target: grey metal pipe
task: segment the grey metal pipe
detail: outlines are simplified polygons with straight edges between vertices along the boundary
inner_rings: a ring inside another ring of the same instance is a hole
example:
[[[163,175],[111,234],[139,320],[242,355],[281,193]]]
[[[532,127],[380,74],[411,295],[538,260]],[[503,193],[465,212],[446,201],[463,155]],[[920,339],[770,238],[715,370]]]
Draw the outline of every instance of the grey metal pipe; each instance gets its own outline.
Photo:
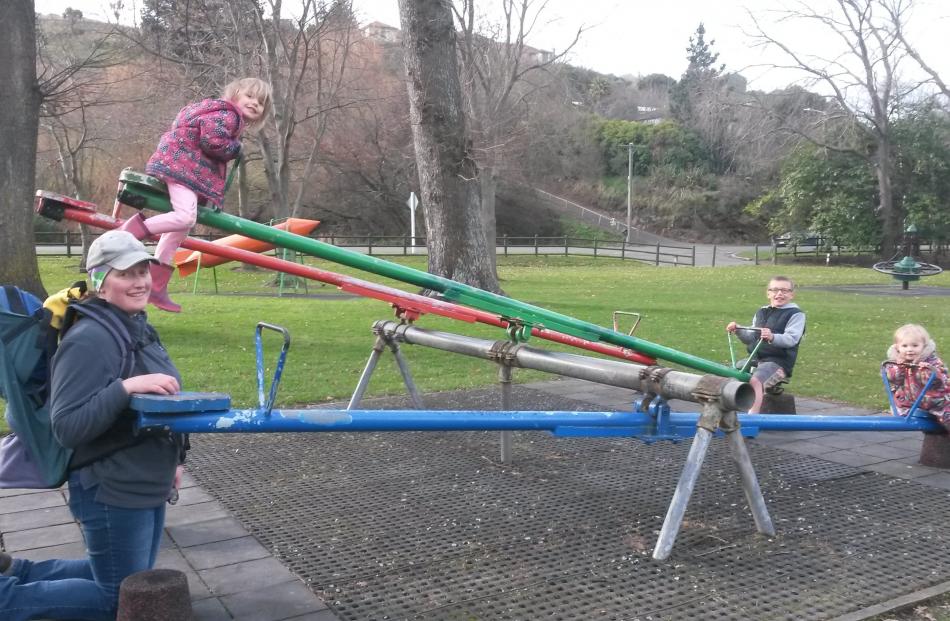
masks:
[[[666,515],[656,544],[654,549],[653,558],[657,560],[666,560],[670,555],[685,514],[686,508],[699,476],[713,433],[701,427],[697,431],[690,448],[686,462]]]
[[[450,352],[497,361],[503,360],[511,365],[648,393],[656,393],[668,399],[679,399],[694,402],[716,401],[725,410],[747,410],[753,402],[754,392],[750,385],[737,380],[708,375],[704,376],[657,367],[648,367],[627,362],[601,359],[563,352],[553,352],[507,341],[489,341],[472,337],[433,331],[391,321],[379,321],[374,324],[374,332],[405,343],[425,346]]]

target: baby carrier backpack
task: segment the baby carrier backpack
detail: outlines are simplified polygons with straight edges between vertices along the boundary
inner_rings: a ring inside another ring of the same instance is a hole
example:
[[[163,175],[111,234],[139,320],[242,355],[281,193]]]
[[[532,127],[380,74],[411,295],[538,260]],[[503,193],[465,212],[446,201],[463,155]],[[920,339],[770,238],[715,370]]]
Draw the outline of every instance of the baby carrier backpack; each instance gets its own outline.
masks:
[[[65,317],[55,317],[36,296],[13,286],[2,286],[0,290],[0,398],[6,401],[5,419],[12,433],[0,439],[0,488],[56,488],[64,483],[70,470],[86,464],[71,463],[73,451],[60,445],[53,435],[49,411],[50,367],[59,339],[73,323],[77,316],[94,320],[102,324],[119,345],[122,353],[123,378],[130,374],[134,365],[131,336],[123,323],[106,311],[93,305],[72,303],[65,307]],[[58,331],[53,325],[62,325]]]

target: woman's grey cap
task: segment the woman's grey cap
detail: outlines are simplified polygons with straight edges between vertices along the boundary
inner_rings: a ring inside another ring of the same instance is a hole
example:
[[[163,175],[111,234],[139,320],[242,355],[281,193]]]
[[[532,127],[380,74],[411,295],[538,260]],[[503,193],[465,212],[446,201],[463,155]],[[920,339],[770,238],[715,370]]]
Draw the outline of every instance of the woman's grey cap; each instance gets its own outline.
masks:
[[[111,230],[101,235],[91,244],[87,258],[87,269],[105,266],[119,270],[125,270],[143,261],[159,262],[146,249],[144,245],[129,232],[118,230]]]

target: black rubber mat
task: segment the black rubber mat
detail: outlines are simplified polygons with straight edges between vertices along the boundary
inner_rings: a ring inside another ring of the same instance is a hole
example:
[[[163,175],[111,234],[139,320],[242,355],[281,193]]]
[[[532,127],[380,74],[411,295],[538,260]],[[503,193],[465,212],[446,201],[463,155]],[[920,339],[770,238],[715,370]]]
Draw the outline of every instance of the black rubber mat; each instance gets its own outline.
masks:
[[[446,433],[195,435],[188,470],[344,620],[395,619],[483,620],[588,619],[826,619],[945,581],[950,577],[950,531],[946,527],[950,496],[933,488],[750,443],[750,451],[778,534],[772,539],[757,534],[725,442],[714,439],[670,560],[657,562],[650,557],[689,447],[685,444],[646,446],[636,441],[612,439],[556,439],[545,433],[516,432],[512,466],[500,465],[498,432]],[[426,397],[428,406],[492,408],[498,405],[493,392],[475,391]],[[517,387],[516,409],[600,409]]]

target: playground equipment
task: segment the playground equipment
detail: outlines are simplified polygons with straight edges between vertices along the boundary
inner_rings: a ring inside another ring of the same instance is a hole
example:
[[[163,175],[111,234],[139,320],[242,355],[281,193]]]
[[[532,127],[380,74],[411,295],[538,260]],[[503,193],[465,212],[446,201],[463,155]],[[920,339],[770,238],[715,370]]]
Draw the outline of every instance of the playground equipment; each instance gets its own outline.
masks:
[[[665,560],[670,554],[713,436],[723,432],[740,473],[740,480],[759,533],[775,534],[744,439],[763,430],[825,430],[938,431],[941,426],[931,418],[917,415],[905,417],[877,416],[870,417],[769,415],[738,415],[735,410],[748,407],[753,396],[749,384],[712,375],[700,376],[655,366],[651,367],[544,350],[508,341],[493,342],[389,322],[377,322],[374,328],[377,338],[424,346],[492,360],[506,367],[522,367],[637,389],[646,395],[629,411],[522,411],[442,410],[278,409],[273,407],[290,344],[290,334],[280,326],[258,323],[255,336],[258,389],[258,408],[232,410],[229,395],[217,393],[185,393],[173,396],[135,395],[130,407],[137,412],[137,428],[144,433],[155,430],[195,433],[237,433],[395,431],[546,430],[561,436],[618,436],[636,438],[646,443],[694,439],[653,552],[654,559]],[[268,390],[265,384],[262,337],[264,328],[280,332],[284,340]],[[685,399],[702,405],[699,413],[672,413],[666,401],[670,398]],[[357,395],[369,377],[364,371],[350,404],[358,404]]]
[[[461,306],[445,301],[405,292],[401,290],[280,259],[261,255],[234,247],[220,245],[188,237],[182,244],[184,248],[287,273],[334,285],[346,292],[387,302],[395,308],[396,316],[411,322],[424,314],[430,313],[470,323],[478,322],[506,329],[518,328],[506,320],[491,313]],[[97,213],[95,204],[44,191],[37,191],[35,209],[38,214],[57,221],[65,219],[108,230],[119,226],[122,222],[103,213]],[[587,340],[538,327],[532,327],[530,334],[540,338],[619,358],[647,364],[655,364],[655,359],[626,348]]]
[[[227,394],[189,393],[167,397],[136,395],[130,405],[137,413],[137,428],[144,433],[155,430],[197,433],[231,433],[375,431],[546,430],[559,435],[616,436],[636,438],[645,442],[693,440],[652,556],[665,560],[670,554],[713,436],[723,433],[740,473],[740,479],[758,532],[772,535],[774,530],[743,438],[765,429],[798,430],[859,430],[935,432],[941,429],[937,422],[918,413],[902,418],[888,416],[862,417],[738,415],[752,403],[752,388],[745,382],[750,374],[621,333],[418,271],[220,213],[199,209],[199,222],[443,293],[448,302],[431,300],[426,304],[408,295],[375,284],[338,278],[339,286],[394,303],[403,322],[376,322],[376,344],[347,409],[280,409],[273,407],[290,344],[290,333],[278,326],[260,323],[256,330],[257,371],[259,403],[256,409],[233,409]],[[628,412],[425,410],[404,360],[399,353],[398,344],[426,346],[498,362],[503,398],[510,385],[512,367],[522,367],[639,390],[646,395]],[[599,345],[635,350],[649,361],[651,356],[707,373],[699,375],[652,364],[635,364],[539,350],[520,342],[536,331],[561,333]],[[356,409],[378,359],[387,346],[394,352],[408,390],[419,410],[366,410]],[[466,321],[480,320],[478,313],[489,314],[506,326],[509,339],[492,342],[407,325],[405,321],[422,312],[435,312]],[[170,208],[162,186],[150,178],[125,171],[118,200],[123,203],[167,212]],[[38,197],[38,211],[66,214],[112,229],[117,221],[44,194]],[[269,390],[265,392],[262,335],[264,328],[282,333],[283,343]],[[672,413],[666,401],[675,397],[700,404],[698,413]],[[239,257],[247,251],[203,246],[191,239],[188,247]],[[294,262],[270,263],[276,269],[305,269]],[[278,260],[247,253],[251,258]]]
[[[899,260],[894,260],[876,263],[873,265],[873,269],[882,273],[889,274],[901,283],[903,290],[909,290],[909,283],[918,280],[922,277],[935,275],[942,272],[942,268],[936,265],[932,264],[918,262],[909,255],[903,257]]]
[[[900,282],[903,290],[909,290],[909,283],[918,280],[922,277],[935,275],[942,272],[942,268],[936,265],[916,261],[912,256],[919,247],[917,240],[917,228],[912,224],[905,229],[902,250],[889,261],[876,263],[871,267],[876,271],[890,275]],[[902,253],[904,256],[896,261],[896,257]]]
[[[648,356],[682,365],[695,370],[745,381],[749,380],[749,374],[733,368],[584,321],[411,268],[283,231],[279,231],[226,213],[199,208],[197,221],[227,231],[270,242],[280,246],[441,293],[446,300],[495,314],[506,320],[514,337],[523,339],[528,337],[533,327],[540,327],[591,341],[601,341],[637,351]],[[117,201],[132,207],[166,212],[171,209],[163,183],[153,178],[125,169],[120,176],[120,189]]]
[[[177,251],[174,257],[174,261],[180,277],[184,278],[201,268],[218,266],[231,260],[220,255],[186,249]],[[210,242],[215,245],[232,247],[256,253],[261,253],[275,249],[274,245],[240,235],[232,235]],[[287,230],[295,234],[305,236],[310,234],[321,222],[307,219],[289,218],[273,227],[279,230]]]

